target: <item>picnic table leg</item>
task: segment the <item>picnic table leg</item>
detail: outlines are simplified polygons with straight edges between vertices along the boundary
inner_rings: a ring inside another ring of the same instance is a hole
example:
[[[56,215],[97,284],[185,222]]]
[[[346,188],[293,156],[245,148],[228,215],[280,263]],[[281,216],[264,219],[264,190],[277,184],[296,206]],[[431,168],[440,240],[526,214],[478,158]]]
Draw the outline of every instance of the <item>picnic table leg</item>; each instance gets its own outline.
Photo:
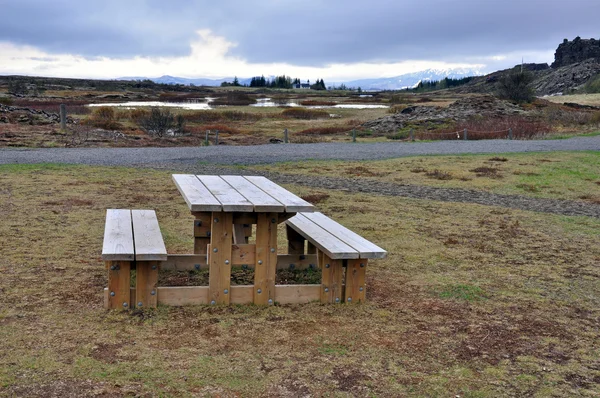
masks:
[[[322,271],[321,302],[324,303],[340,303],[343,299],[342,283],[343,277],[343,260],[339,259],[334,260],[329,258],[328,256],[319,250],[317,250],[317,255],[319,267]]]
[[[254,286],[254,303],[260,305],[273,304],[275,300],[275,286],[277,259],[277,237],[278,213],[259,213],[257,217],[256,240],[256,256]]]
[[[210,241],[211,235],[211,213],[207,213],[193,212],[195,218],[194,223],[194,254],[207,254],[207,246]]]
[[[130,295],[130,275],[131,263],[128,261],[107,261],[108,275],[108,299],[106,304],[106,308],[115,309],[127,309],[131,308]]]
[[[233,243],[236,244],[246,244],[248,241],[247,234],[246,236],[247,230],[244,224],[234,224],[233,227]]]
[[[142,261],[136,263],[136,291],[135,308],[156,308],[157,304],[157,294],[158,272],[158,261]]]
[[[288,254],[304,254],[305,238],[288,225],[286,225],[286,231],[288,242]]]
[[[230,212],[213,212],[211,218],[212,228],[210,240],[211,250],[209,268],[209,304],[229,304],[231,293],[231,263],[232,245],[233,223],[233,214]]]
[[[365,278],[367,262],[367,259],[347,259],[347,265],[345,281],[345,302],[350,303],[365,302]]]

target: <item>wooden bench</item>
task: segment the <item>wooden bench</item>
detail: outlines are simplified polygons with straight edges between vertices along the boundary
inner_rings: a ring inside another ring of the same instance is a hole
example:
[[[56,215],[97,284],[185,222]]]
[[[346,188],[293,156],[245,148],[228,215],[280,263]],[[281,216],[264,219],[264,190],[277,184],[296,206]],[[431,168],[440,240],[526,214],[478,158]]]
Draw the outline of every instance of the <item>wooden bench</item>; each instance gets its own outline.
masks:
[[[167,260],[167,253],[160,230],[155,210],[107,209],[102,256],[108,270],[108,287],[105,298],[105,308],[154,308],[157,304],[157,286],[159,262]],[[130,270],[136,268],[136,285],[135,290],[130,288]]]
[[[305,244],[307,240],[307,254],[317,254],[318,267],[322,270],[322,283],[320,295],[321,302],[325,303],[354,302],[361,302],[365,300],[366,287],[365,282],[365,273],[368,259],[386,258],[387,252],[381,248],[319,212],[313,213],[298,213],[287,221],[288,254],[303,254]]]

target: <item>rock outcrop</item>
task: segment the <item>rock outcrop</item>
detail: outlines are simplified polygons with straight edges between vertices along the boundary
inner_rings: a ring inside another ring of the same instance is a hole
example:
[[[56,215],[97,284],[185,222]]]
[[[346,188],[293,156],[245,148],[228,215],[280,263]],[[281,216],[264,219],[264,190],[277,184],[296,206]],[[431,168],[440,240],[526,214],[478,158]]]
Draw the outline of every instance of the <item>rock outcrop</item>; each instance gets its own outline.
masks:
[[[566,39],[559,45],[555,53],[555,60],[551,68],[557,68],[577,63],[590,59],[594,59],[595,61],[600,63],[600,41],[593,38],[589,39],[582,39],[578,36],[573,41],[569,41]]]
[[[60,123],[60,114],[47,112],[43,110],[38,110],[25,107],[12,106],[8,106],[0,104],[0,123],[11,123],[34,124],[56,124]],[[74,124],[75,120],[67,115],[67,123]]]
[[[396,131],[405,127],[407,123],[413,124],[426,123],[435,124],[450,121],[463,121],[475,116],[488,117],[502,117],[512,115],[516,115],[525,113],[520,107],[509,102],[501,100],[492,96],[479,96],[475,97],[469,97],[460,99],[446,107],[426,106],[409,106],[398,113],[378,119],[366,122],[363,126],[374,131],[387,133]]]

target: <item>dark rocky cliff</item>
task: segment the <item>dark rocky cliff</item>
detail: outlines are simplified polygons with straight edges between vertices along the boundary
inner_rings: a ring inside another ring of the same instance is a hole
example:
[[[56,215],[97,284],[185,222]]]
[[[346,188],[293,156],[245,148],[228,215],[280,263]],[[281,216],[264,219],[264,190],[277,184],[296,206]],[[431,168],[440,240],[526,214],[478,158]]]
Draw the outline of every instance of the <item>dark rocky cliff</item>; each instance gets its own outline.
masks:
[[[593,38],[589,39],[582,39],[578,36],[573,41],[569,41],[566,39],[559,45],[555,53],[555,60],[551,68],[557,68],[584,61],[588,59],[595,59],[596,62],[600,62],[600,41]]]

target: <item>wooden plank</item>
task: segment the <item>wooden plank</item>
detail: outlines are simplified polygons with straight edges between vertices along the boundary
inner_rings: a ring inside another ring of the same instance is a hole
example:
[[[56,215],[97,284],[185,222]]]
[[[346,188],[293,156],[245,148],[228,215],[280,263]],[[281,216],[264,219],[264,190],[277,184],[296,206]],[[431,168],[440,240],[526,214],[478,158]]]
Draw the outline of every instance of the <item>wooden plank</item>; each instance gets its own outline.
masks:
[[[233,227],[232,220],[232,213],[226,212],[212,212],[212,229],[209,260],[209,285],[210,289],[209,298],[211,303],[220,304],[229,304],[230,300],[231,267],[232,241],[232,231]]]
[[[277,213],[259,213],[257,217],[256,240],[255,272],[254,281],[254,304],[261,305],[273,304],[275,299],[275,293],[274,288],[275,284],[277,260]]]
[[[254,205],[254,212],[283,212],[285,208],[283,204],[249,181],[241,176],[220,176],[224,180],[250,202]]]
[[[351,260],[347,260],[347,265],[345,278],[344,297],[345,302],[350,303],[357,303],[364,302],[366,291],[365,280],[366,268],[368,259],[353,259]]]
[[[183,286],[181,287],[158,287],[158,303],[162,305],[178,306],[189,305],[200,305],[209,303],[209,286]]]
[[[255,206],[250,202],[236,190],[232,187],[224,180],[218,176],[199,175],[198,178],[210,192],[222,205],[222,211],[227,212],[252,212]]]
[[[247,243],[246,232],[244,228],[244,224],[234,224],[233,227],[233,242],[236,244],[245,244]]]
[[[343,287],[342,283],[343,279],[343,260],[339,259],[331,259],[324,252],[319,251],[317,255],[320,261],[320,267],[322,271],[321,302],[324,303],[340,303],[344,300],[343,291]]]
[[[247,176],[243,177],[259,188],[284,205],[286,212],[310,212],[314,211],[314,206],[308,202],[295,195],[282,187],[262,176]]]
[[[305,242],[306,242],[305,238],[288,225],[286,225],[286,233],[288,241],[288,254],[304,254],[305,252],[304,247],[305,249]]]
[[[233,216],[233,223],[236,224],[256,224],[256,213],[239,212],[235,212]]]
[[[157,295],[158,271],[158,261],[136,261],[136,287],[135,308],[141,309],[146,308],[156,308],[157,304]]]
[[[196,176],[185,174],[173,174],[172,178],[178,189],[192,212],[206,212],[221,211],[223,208],[221,202],[215,198],[205,186],[200,182]]]
[[[210,241],[210,235],[212,226],[211,219],[211,213],[201,212],[192,212],[195,218],[194,221],[194,254],[206,254],[207,250],[207,246]]]
[[[107,209],[102,254],[102,260],[107,261],[133,261],[135,257],[133,234],[131,216],[131,211],[127,209]]]
[[[167,253],[159,226],[155,211],[153,210],[132,210],[131,214],[133,225],[133,233],[135,245],[135,257],[136,261],[163,261],[167,259]]]
[[[256,248],[254,244],[233,244],[231,247],[231,265],[238,266],[243,265],[247,265],[253,268],[255,262],[255,258]],[[211,245],[209,245],[208,261],[210,264],[210,255],[212,254]]]
[[[331,259],[344,259],[359,258],[359,253],[354,249],[331,234],[301,214],[297,214],[296,216],[286,221],[286,223],[303,236],[320,250],[327,254]]]
[[[308,241],[307,244],[307,254],[316,254],[317,252],[317,248],[312,242]]]
[[[109,293],[108,304],[108,308],[113,309],[131,309],[130,292],[130,261],[112,261],[108,264],[108,289]]]
[[[250,304],[253,302],[253,298],[254,286],[252,285],[240,285],[236,286],[231,286],[231,304]]]
[[[185,271],[207,269],[208,267],[206,254],[197,255],[193,254],[169,254],[166,261],[160,263],[160,270],[171,271]]]
[[[320,300],[321,285],[275,285],[275,301],[280,304],[302,304]]]
[[[319,212],[312,213],[302,213],[302,215],[350,246],[360,253],[360,258],[385,258],[387,254],[385,250],[376,245],[359,235]]]
[[[157,296],[158,304],[163,305],[175,306],[194,305],[204,305],[208,304],[209,286],[185,286],[181,287],[157,287]],[[320,285],[276,285],[275,290],[278,304],[298,304],[307,303],[312,301],[319,300]],[[254,285],[241,285],[239,286],[231,286],[231,304],[252,304]],[[135,300],[136,292],[136,288],[130,288],[131,302]],[[105,304],[109,302],[109,290],[105,287],[104,292]]]
[[[206,255],[183,254],[169,254],[166,261],[160,263],[159,270],[172,271],[188,271],[206,269],[208,266]],[[318,264],[316,255],[291,255],[281,254],[277,256],[277,269],[290,269],[301,270],[311,268],[316,269]],[[247,265],[249,269],[254,269],[255,265],[255,245],[232,245],[232,256],[231,265],[236,266]]]

